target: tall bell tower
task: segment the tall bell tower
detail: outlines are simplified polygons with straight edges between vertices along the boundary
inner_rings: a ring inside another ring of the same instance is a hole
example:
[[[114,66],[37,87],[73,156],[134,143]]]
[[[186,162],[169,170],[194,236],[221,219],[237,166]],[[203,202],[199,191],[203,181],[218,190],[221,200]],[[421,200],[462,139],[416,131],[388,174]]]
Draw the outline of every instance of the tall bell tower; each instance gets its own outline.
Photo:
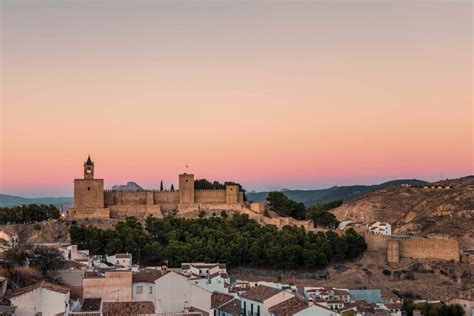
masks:
[[[89,155],[87,160],[84,164],[84,179],[94,179],[94,164]]]

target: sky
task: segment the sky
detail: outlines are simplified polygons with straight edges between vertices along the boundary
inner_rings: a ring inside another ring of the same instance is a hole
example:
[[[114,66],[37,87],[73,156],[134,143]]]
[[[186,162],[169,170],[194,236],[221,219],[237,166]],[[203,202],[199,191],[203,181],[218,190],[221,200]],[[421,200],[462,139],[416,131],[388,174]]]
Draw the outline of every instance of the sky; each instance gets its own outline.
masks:
[[[0,1],[1,17],[1,100],[0,193],[27,196],[72,196],[73,178],[82,178],[84,160],[90,154],[95,163],[95,177],[105,179],[106,188],[132,180],[146,188],[157,188],[162,179],[166,186],[177,183],[179,172],[194,173],[196,178],[239,182],[248,190],[272,190],[284,188],[313,189],[336,185],[371,184],[402,178],[434,179],[459,177],[474,173],[472,81],[472,5],[471,1],[179,1]]]

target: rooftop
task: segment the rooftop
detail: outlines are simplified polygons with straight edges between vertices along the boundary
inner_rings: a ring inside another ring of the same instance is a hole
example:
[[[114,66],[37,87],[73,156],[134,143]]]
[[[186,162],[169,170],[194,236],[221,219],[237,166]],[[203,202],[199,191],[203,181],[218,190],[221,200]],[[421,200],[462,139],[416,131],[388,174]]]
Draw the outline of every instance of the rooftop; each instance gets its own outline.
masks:
[[[46,282],[47,281],[41,281],[32,285],[15,290],[10,296],[11,299],[11,297],[15,297],[40,288],[48,289],[48,290],[61,293],[66,294],[70,292],[70,289],[66,287]]]
[[[263,302],[268,299],[281,292],[282,292],[282,290],[262,285],[259,285],[259,286],[252,288],[247,291],[242,293],[241,296],[248,299],[256,301]]]
[[[307,301],[301,298],[295,296],[276,305],[275,305],[269,309],[270,312],[278,316],[290,316],[303,310],[310,306],[309,305]]]
[[[234,299],[219,307],[219,309],[228,314],[230,314],[236,316],[240,315],[241,309],[241,301],[238,299]]]
[[[158,279],[165,274],[159,271],[153,270],[150,270],[146,271],[141,271],[132,275],[132,282],[136,283],[137,282],[148,282],[152,283]]]
[[[100,311],[101,304],[102,300],[101,298],[87,298],[83,300],[83,303],[81,307],[81,312],[85,312]]]
[[[154,314],[155,311],[155,307],[152,301],[128,301],[126,302],[103,302],[102,312],[104,316],[126,316],[131,315],[150,314]]]
[[[230,295],[222,293],[217,292],[213,292],[211,298],[211,307],[216,308],[234,299],[234,297]]]

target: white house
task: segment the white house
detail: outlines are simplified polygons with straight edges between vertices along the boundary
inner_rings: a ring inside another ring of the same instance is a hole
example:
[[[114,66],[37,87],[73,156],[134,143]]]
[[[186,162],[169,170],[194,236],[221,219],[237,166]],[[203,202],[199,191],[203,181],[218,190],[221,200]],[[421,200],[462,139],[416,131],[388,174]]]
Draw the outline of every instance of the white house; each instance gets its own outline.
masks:
[[[207,277],[192,277],[188,279],[188,281],[212,293],[213,292],[229,293],[228,287],[226,287],[226,285],[227,281],[220,275],[222,274],[215,274]]]
[[[62,252],[63,257],[65,260],[80,261],[89,260],[89,250],[78,250],[78,249],[77,245],[71,245],[64,248],[59,248]]]
[[[10,297],[11,305],[17,307],[15,314],[17,316],[32,316],[36,315],[51,316],[60,314],[63,315],[68,315],[69,309],[70,292],[69,288],[42,281],[33,285],[16,290]]]
[[[370,225],[369,230],[369,232],[385,235],[391,235],[392,233],[391,224],[384,222],[380,222],[378,221]]]
[[[132,255],[128,253],[123,253],[125,254],[117,254],[109,256],[106,256],[106,261],[112,264],[117,268],[121,267],[125,269],[131,269],[132,267]]]
[[[246,291],[241,294],[241,308],[245,315],[254,316],[268,316],[272,314],[268,310],[273,306],[274,306],[295,296],[294,294],[278,289],[262,285],[260,285]]]
[[[155,302],[156,298],[156,281],[166,273],[155,270],[144,270],[146,271],[141,271],[132,275],[132,301],[150,301]]]
[[[155,305],[157,312],[162,313],[182,312],[186,309],[197,309],[213,315],[213,311],[211,307],[211,293],[189,282],[187,277],[184,276],[171,271],[159,278],[155,282]]]

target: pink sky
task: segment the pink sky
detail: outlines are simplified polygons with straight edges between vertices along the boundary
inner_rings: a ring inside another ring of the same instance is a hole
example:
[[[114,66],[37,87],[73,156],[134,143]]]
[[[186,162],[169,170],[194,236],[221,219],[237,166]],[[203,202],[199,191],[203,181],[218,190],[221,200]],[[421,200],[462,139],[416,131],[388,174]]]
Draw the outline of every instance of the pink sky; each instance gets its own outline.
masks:
[[[157,187],[162,178],[167,185],[174,184],[187,163],[197,178],[238,181],[250,190],[290,188],[321,188],[336,185],[377,183],[397,178],[418,178],[437,181],[442,175],[450,178],[473,174],[472,37],[472,10],[470,1],[442,2],[321,2],[277,3],[172,2],[46,1],[1,1],[1,155],[0,193],[34,196],[72,194],[72,179],[82,176],[82,163],[90,153],[96,164],[96,176],[105,179],[106,187],[132,180],[147,188]]]

